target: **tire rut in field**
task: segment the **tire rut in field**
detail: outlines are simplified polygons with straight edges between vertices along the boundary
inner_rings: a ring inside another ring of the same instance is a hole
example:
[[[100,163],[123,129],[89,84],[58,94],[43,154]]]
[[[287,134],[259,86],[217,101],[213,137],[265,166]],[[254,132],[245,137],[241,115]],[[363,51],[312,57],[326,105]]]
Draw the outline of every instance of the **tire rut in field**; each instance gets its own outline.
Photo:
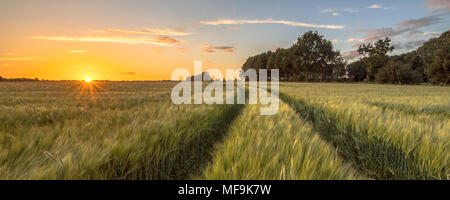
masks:
[[[339,123],[339,120],[328,114],[326,110],[320,107],[312,105],[301,99],[295,99],[287,95],[280,93],[280,98],[294,109],[298,115],[312,123],[314,130],[320,134],[322,138],[335,146],[340,156],[346,161],[350,163],[358,169],[361,173],[370,178],[377,179],[427,179],[426,172],[422,172],[415,163],[417,163],[411,152],[409,154],[404,152],[399,148],[376,137],[368,137],[367,130],[355,130],[351,125]]]
[[[128,163],[124,163],[120,155],[116,155],[117,161],[113,158],[101,168],[106,171],[114,171],[112,176],[116,179],[161,179],[165,180],[178,179],[188,179],[202,172],[212,157],[211,153],[213,148],[216,143],[221,142],[232,122],[241,112],[244,105],[239,104],[225,105],[218,105],[206,113],[195,114],[184,120],[179,121],[173,126],[167,130],[163,137],[159,137],[155,143],[156,145],[150,147],[139,159],[140,166],[136,166],[136,162]],[[171,137],[176,137],[176,140],[172,140]],[[146,136],[143,140],[150,139]],[[126,154],[133,152],[124,152]]]
[[[202,133],[197,135],[197,142],[190,143],[186,149],[181,151],[180,152],[181,157],[188,158],[185,160],[181,160],[180,166],[178,165],[173,169],[171,175],[167,178],[172,179],[188,179],[202,173],[208,162],[210,162],[212,158],[213,148],[217,143],[222,142],[223,138],[227,134],[230,127],[232,123],[240,114],[242,110],[245,105],[237,104],[231,105],[218,105],[226,107],[222,114],[214,117],[208,124],[208,128],[203,130],[202,129]],[[193,117],[189,121],[193,122],[187,124],[198,123],[200,119]],[[214,112],[217,110],[213,110],[210,112]]]

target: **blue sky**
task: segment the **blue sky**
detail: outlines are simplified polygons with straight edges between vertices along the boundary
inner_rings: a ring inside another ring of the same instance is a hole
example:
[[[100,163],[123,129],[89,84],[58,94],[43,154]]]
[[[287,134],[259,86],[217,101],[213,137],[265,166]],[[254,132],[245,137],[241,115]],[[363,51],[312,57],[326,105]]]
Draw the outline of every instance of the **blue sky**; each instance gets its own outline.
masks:
[[[397,49],[394,53],[401,53],[415,49],[426,40],[448,30],[450,26],[450,0],[418,0],[328,1],[324,0],[306,1],[216,1],[209,0],[201,1],[101,1],[97,0],[89,1],[13,1],[7,0],[0,3],[0,25],[2,29],[0,36],[2,43],[0,50],[0,74],[13,77],[22,76],[37,76],[52,79],[71,79],[64,67],[69,66],[75,61],[91,74],[97,73],[98,78],[125,79],[161,79],[170,76],[170,71],[175,68],[192,66],[193,60],[202,60],[211,67],[222,68],[239,68],[248,56],[279,47],[288,48],[300,35],[309,30],[316,30],[330,40],[350,60],[356,56],[355,51],[358,44],[389,36]],[[48,66],[54,66],[50,69],[38,71]]]

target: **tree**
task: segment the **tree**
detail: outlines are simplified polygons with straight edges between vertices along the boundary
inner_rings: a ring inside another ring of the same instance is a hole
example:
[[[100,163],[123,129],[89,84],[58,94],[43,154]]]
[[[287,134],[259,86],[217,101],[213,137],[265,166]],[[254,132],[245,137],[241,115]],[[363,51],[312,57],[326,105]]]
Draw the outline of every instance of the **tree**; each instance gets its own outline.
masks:
[[[287,49],[278,48],[275,52],[269,51],[255,56],[249,57],[243,65],[241,69],[246,70],[252,68],[256,70],[261,69],[280,69],[280,80],[311,81],[323,81],[340,80],[345,74],[345,65],[342,57],[339,51],[335,51],[331,42],[316,32],[310,31],[298,38],[297,42],[291,47]]]
[[[300,78],[305,78],[306,81],[316,81],[314,80],[327,81],[332,80],[333,76],[333,71],[343,65],[343,60],[341,55],[339,51],[335,51],[331,41],[325,39],[322,35],[318,34],[318,32],[308,31],[296,40],[298,41],[291,47],[294,58],[294,67],[297,72],[299,72]]]
[[[361,60],[354,62],[348,65],[347,66],[346,68],[348,77],[350,80],[351,81],[360,82],[364,80],[367,76],[367,72],[366,70],[367,66],[366,62],[362,59]]]
[[[428,76],[431,83],[439,85],[449,85],[450,83],[450,42],[448,39],[434,54],[430,64],[428,65],[426,69],[426,73]]]
[[[375,80],[380,83],[404,84],[414,84],[419,83],[423,81],[422,76],[422,74],[421,74],[416,71],[412,70],[410,66],[406,63],[401,61],[391,60],[390,60],[385,67],[381,68],[377,74],[375,76]]]
[[[378,70],[379,69],[385,65],[389,57],[386,54],[393,51],[394,47],[390,46],[391,39],[387,37],[383,40],[381,40],[381,39],[376,42],[372,44],[371,43],[365,44],[360,45],[357,51],[361,55],[362,55],[367,58],[365,61],[367,65],[367,73],[366,77],[367,81],[371,81],[374,77]]]

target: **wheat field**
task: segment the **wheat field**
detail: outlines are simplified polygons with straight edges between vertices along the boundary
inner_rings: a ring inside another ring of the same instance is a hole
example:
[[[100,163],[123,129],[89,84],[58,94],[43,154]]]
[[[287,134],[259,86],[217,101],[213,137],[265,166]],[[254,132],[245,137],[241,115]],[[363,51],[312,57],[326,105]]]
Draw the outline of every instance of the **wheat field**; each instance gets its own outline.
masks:
[[[322,83],[280,83],[280,107],[277,114],[269,116],[259,115],[259,108],[265,105],[232,104],[216,105],[174,105],[169,98],[174,82],[96,82],[89,84],[83,82],[67,81],[66,82],[0,83],[0,179],[224,179],[322,179],[450,179],[449,164],[450,146],[450,87]]]

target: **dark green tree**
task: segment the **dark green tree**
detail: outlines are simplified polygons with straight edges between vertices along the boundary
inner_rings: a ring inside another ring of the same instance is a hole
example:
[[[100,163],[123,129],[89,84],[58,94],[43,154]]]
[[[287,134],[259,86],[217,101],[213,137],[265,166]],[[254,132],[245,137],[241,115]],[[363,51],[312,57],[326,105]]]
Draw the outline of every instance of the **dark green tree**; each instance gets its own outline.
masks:
[[[294,59],[294,67],[300,76],[297,78],[303,79],[303,78],[307,81],[329,81],[333,79],[333,72],[337,71],[341,72],[343,67],[343,60],[341,55],[339,51],[335,51],[332,43],[317,32],[309,31],[298,38],[296,43],[292,46],[290,50],[292,51]]]
[[[375,80],[380,83],[403,84],[414,84],[419,83],[423,81],[422,76],[420,73],[411,69],[410,65],[407,63],[400,61],[390,60],[385,67],[381,68],[377,74],[375,76]]]
[[[426,69],[426,73],[428,76],[431,83],[439,85],[449,85],[450,83],[450,41],[448,40],[437,50],[436,50],[434,54],[430,64],[428,65]]]
[[[366,70],[367,66],[366,62],[362,59],[347,65],[347,67],[346,68],[348,77],[350,81],[359,82],[363,81],[367,76],[367,72]]]
[[[380,68],[384,66],[387,62],[389,57],[388,58],[387,53],[392,52],[395,48],[390,45],[391,39],[387,37],[383,40],[381,39],[372,44],[371,43],[365,44],[360,45],[357,51],[361,55],[362,55],[367,58],[365,61],[367,65],[367,73],[366,77],[367,81],[369,81],[373,80],[374,76]]]

